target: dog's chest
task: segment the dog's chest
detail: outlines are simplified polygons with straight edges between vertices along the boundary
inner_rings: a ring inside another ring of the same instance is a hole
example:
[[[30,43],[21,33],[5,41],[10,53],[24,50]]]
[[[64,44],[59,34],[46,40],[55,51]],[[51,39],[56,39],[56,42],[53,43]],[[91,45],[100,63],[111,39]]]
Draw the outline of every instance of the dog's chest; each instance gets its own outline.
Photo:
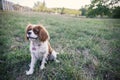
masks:
[[[42,57],[47,51],[47,47],[46,43],[33,43],[35,44],[31,43],[30,45],[30,49],[31,53],[32,53],[36,56],[38,57]]]

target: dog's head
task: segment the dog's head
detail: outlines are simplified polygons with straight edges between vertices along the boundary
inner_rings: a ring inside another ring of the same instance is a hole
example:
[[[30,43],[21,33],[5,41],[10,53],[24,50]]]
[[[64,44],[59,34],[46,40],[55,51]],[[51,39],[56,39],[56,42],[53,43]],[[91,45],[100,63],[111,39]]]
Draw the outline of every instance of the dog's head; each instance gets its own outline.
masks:
[[[29,40],[35,40],[40,39],[38,40],[45,42],[43,41],[49,40],[49,35],[46,29],[41,25],[35,25],[29,24],[26,29],[26,39]]]

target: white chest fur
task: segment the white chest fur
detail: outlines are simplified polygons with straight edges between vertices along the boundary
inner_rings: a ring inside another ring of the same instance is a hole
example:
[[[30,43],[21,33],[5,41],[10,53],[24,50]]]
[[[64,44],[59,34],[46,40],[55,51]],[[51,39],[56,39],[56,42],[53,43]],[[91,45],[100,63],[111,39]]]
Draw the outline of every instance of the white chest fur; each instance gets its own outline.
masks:
[[[46,40],[45,42],[33,41],[35,42],[31,41],[30,44],[30,50],[31,54],[35,56],[37,59],[41,59],[45,53],[46,54],[48,51],[48,42]]]

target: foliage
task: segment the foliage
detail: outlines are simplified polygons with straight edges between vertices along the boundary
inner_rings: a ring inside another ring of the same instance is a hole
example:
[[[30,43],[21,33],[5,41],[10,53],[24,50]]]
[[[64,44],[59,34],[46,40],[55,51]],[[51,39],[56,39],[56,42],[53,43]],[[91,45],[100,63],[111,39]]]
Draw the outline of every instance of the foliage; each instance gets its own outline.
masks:
[[[64,8],[63,13],[66,14],[76,15],[76,16],[81,14],[81,12],[77,10]]]
[[[109,3],[109,6],[114,7],[115,5],[119,5],[120,0],[107,0],[109,1],[108,5]]]
[[[114,18],[120,18],[120,7],[118,6],[119,7],[115,7],[112,12],[112,15],[110,15]]]
[[[118,5],[120,4],[118,4],[119,0],[92,0],[92,1],[88,9],[87,13],[87,17],[91,17],[91,16],[95,17],[100,15],[101,17],[105,16],[109,16],[110,17],[112,15],[119,15],[119,13],[117,12],[114,13],[113,11],[115,10],[114,7]],[[117,7],[116,10],[117,11],[118,11]]]
[[[44,1],[43,3],[38,1],[38,2],[35,3],[33,8],[35,11],[39,11],[43,12],[47,9],[46,8]]]
[[[84,16],[86,16],[86,13],[87,9],[86,8],[82,8],[78,11],[81,11],[81,15]]]
[[[48,8],[45,6],[45,2],[41,3],[42,2],[38,2],[34,4],[34,11],[35,11],[39,12],[38,11],[42,12],[55,13],[64,14],[73,15],[78,16],[76,15],[81,15],[81,11],[73,9],[69,9],[62,7],[64,8]]]
[[[96,16],[95,11],[94,9],[88,9],[87,14],[86,16],[92,18]]]
[[[64,14],[64,6],[61,10],[61,14]]]
[[[108,6],[104,4],[105,3],[101,0],[93,0],[92,3],[88,9],[87,17],[88,15],[88,17],[91,16],[96,17],[94,16],[99,16],[100,15],[102,17],[109,14],[110,12]]]

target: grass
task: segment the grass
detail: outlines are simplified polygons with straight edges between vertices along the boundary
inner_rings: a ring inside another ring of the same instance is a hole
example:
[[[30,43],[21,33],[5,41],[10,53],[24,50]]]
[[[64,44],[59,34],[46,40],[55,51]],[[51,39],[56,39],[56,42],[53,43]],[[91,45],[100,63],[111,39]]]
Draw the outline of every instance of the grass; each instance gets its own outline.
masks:
[[[120,25],[120,20],[118,19],[98,19],[82,18],[78,18],[65,16],[48,14],[36,13],[28,13],[8,12],[0,12],[0,80],[119,80],[120,78]],[[39,70],[40,63],[38,62],[36,65],[34,74],[30,76],[25,76],[25,71],[29,69],[28,65],[30,62],[29,42],[26,42],[24,38],[25,33],[25,29],[28,23],[37,24],[41,23],[45,26],[50,34],[51,40],[50,38],[50,42],[53,48],[60,53],[57,58],[62,62],[58,64],[54,62],[48,62],[48,63],[45,70]]]

